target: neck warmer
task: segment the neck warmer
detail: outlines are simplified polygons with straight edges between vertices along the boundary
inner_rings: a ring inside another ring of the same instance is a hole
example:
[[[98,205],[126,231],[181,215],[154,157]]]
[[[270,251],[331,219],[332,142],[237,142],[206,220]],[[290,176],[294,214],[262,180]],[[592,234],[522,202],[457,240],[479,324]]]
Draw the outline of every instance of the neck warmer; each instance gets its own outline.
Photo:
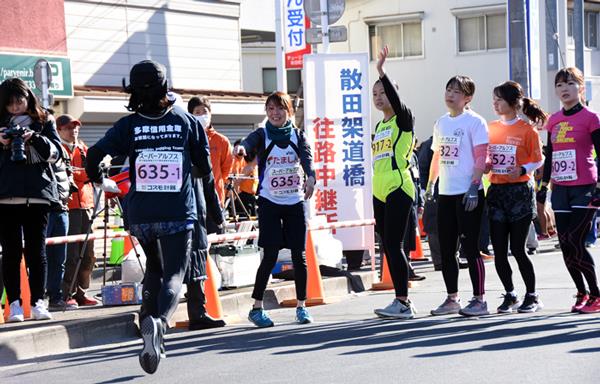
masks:
[[[266,123],[266,128],[267,134],[269,139],[275,142],[279,142],[286,141],[290,140],[293,125],[290,119],[281,127],[276,127],[272,125],[268,120]]]

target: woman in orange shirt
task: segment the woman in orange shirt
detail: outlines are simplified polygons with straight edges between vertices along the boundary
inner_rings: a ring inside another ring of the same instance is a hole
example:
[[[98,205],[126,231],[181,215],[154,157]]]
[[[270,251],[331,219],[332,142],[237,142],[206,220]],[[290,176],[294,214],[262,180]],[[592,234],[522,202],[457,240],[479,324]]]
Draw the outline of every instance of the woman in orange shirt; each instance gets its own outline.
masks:
[[[493,90],[493,107],[500,120],[489,123],[489,138],[487,171],[491,171],[490,178],[491,185],[488,190],[487,197],[489,212],[491,241],[494,249],[496,269],[506,292],[503,303],[498,307],[498,313],[512,313],[515,309],[519,312],[535,312],[543,307],[535,289],[535,274],[533,265],[525,250],[525,245],[530,226],[536,210],[532,180],[532,172],[541,166],[543,162],[541,142],[536,127],[545,124],[547,115],[534,101],[524,96],[520,84],[508,80]],[[526,286],[526,295],[521,303],[514,291],[511,268],[508,259],[508,249],[509,239],[511,252],[517,262]],[[531,123],[522,120],[518,115],[521,110]]]

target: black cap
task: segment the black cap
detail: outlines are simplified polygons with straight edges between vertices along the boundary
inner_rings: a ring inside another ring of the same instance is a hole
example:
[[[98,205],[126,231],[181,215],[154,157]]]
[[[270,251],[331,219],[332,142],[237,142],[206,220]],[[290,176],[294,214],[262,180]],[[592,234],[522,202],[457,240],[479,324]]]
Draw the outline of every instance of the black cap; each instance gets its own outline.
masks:
[[[149,60],[143,60],[133,66],[130,72],[130,84],[132,88],[142,89],[146,89],[158,86],[164,86],[166,83],[166,68],[161,64],[155,61]]]

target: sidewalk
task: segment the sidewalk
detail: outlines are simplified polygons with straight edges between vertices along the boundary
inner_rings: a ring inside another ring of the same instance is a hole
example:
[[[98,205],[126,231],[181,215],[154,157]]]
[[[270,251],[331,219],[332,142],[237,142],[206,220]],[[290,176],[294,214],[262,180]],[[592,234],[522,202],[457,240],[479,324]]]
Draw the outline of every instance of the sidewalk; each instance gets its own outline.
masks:
[[[27,320],[23,323],[9,323],[0,325],[0,365],[6,365],[50,355],[65,353],[75,349],[130,340],[138,338],[137,313],[139,305],[108,307],[98,306],[63,312],[53,312],[53,321],[35,321]],[[240,289],[221,291],[220,295],[225,321],[229,324],[245,321],[249,309],[254,301],[250,298],[252,287],[245,287]],[[264,303],[267,309],[279,308],[279,301],[296,298],[293,280],[270,284],[265,294]],[[347,277],[330,277],[322,279],[326,302],[338,301],[351,292]],[[365,289],[369,289],[374,281],[374,274],[366,267],[359,272],[351,273],[360,277]],[[179,304],[172,322],[187,320],[186,302]],[[92,289],[90,293],[96,293]]]

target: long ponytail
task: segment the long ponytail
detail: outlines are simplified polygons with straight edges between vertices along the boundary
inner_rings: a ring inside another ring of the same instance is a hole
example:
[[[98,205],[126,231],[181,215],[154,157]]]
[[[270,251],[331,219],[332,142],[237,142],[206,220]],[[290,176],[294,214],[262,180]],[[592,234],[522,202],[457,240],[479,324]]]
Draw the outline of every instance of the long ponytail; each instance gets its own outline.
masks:
[[[524,115],[528,117],[531,122],[535,125],[540,127],[544,125],[546,121],[548,116],[546,112],[532,99],[525,96],[522,100],[522,111]]]

